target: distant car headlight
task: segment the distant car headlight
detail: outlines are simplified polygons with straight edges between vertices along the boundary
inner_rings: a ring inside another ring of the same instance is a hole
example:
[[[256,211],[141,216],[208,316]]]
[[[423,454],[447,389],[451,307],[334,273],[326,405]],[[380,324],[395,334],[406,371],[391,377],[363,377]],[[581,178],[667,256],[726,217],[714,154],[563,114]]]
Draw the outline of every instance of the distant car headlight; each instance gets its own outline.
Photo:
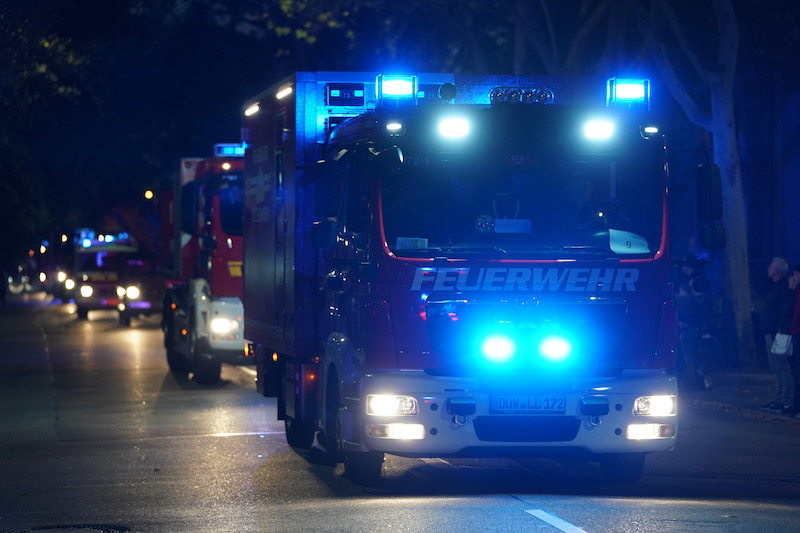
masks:
[[[120,286],[117,286],[116,289],[116,293],[118,298],[123,298],[125,295],[125,288]]]
[[[64,282],[64,286],[66,290],[70,291],[74,289],[75,287],[75,281],[72,279],[66,279]]]
[[[80,295],[85,298],[90,298],[93,294],[93,288],[89,285],[82,285],[80,288]]]
[[[140,298],[141,294],[141,293],[140,289],[136,286],[130,286],[125,289],[125,295],[126,295],[128,299],[134,300]]]

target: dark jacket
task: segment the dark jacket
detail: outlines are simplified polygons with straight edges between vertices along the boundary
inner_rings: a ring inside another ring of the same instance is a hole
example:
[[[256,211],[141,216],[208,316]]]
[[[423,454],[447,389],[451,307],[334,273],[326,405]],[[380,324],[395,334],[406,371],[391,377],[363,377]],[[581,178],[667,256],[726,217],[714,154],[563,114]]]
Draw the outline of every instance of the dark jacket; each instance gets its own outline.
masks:
[[[777,281],[771,281],[770,287],[765,296],[763,311],[761,317],[761,327],[764,334],[789,333],[793,316],[796,299],[796,293],[789,288],[788,282],[788,278],[785,277]]]

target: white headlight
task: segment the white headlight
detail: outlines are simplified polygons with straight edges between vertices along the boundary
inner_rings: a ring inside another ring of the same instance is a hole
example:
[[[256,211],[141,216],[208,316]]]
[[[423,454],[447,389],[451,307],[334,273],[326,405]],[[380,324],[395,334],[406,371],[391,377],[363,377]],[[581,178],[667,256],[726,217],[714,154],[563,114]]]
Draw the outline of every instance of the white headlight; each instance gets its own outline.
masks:
[[[367,415],[384,416],[407,415],[413,415],[417,414],[417,402],[414,397],[402,395],[367,395]]]
[[[596,140],[603,140],[611,138],[614,133],[615,127],[613,123],[607,120],[591,120],[585,124],[583,132],[586,138]]]
[[[66,290],[73,290],[75,287],[75,281],[71,279],[66,279],[64,283],[64,286]]]
[[[239,327],[239,323],[235,320],[221,317],[213,318],[210,324],[210,328],[212,333],[220,335],[224,335],[229,334],[233,332],[238,331]]]
[[[634,415],[652,416],[672,416],[676,415],[676,410],[677,406],[676,397],[672,395],[663,395],[661,396],[645,396],[637,398],[634,403],[633,412]]]
[[[80,288],[80,295],[85,298],[87,298],[91,297],[93,293],[93,289],[91,286],[87,285],[82,285]]]
[[[458,139],[466,137],[469,133],[470,129],[470,124],[468,120],[458,117],[449,117],[443,119],[439,122],[438,129],[440,135],[445,138],[452,139]]]
[[[130,286],[126,288],[125,293],[128,299],[135,300],[133,299],[138,299],[141,295],[140,289],[138,287],[134,286]]]

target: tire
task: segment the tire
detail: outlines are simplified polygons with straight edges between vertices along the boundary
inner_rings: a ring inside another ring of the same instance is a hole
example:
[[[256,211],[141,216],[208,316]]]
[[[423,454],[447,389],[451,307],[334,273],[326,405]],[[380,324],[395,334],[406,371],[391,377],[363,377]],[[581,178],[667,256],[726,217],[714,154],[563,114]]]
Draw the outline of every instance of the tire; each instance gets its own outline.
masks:
[[[171,322],[164,327],[164,344],[166,352],[166,359],[171,372],[176,376],[187,377],[191,369],[189,362],[186,358],[175,350],[173,346],[174,339],[173,338],[173,329]]]
[[[368,452],[348,452],[345,454],[344,465],[345,467],[344,474],[347,478],[356,483],[367,486],[373,486],[379,484],[381,480],[381,473],[384,456],[383,452],[370,451]]]
[[[221,363],[219,360],[199,354],[196,354],[195,358],[194,379],[198,384],[205,385],[213,385],[218,383],[221,378]]]
[[[300,421],[286,416],[284,421],[287,443],[293,448],[306,450],[311,448],[313,443],[316,430],[314,423],[309,421]]]
[[[339,447],[339,443],[341,431],[339,395],[338,381],[335,372],[332,370],[327,379],[325,410],[323,424],[323,429],[317,437],[318,442],[325,448],[327,458],[329,462],[335,464],[343,461],[344,457]]]
[[[79,319],[83,320],[87,320],[88,318],[88,314],[89,310],[87,308],[79,307],[77,309],[77,315]]]
[[[208,354],[206,341],[195,338],[193,333],[189,332],[189,358],[193,367],[194,380],[199,384],[204,385],[215,385],[221,380],[221,362]]]
[[[120,312],[119,318],[119,322],[121,326],[125,326],[126,327],[131,325],[131,316],[126,313]]]
[[[640,478],[643,471],[645,459],[645,454],[641,453],[621,453],[617,454],[608,454],[600,456],[599,461],[602,474],[607,481],[614,483],[631,483],[636,481]]]
[[[185,377],[190,373],[190,366],[188,360],[180,354],[179,354],[173,349],[168,347],[166,350],[166,354],[167,362],[171,372],[175,375]]]

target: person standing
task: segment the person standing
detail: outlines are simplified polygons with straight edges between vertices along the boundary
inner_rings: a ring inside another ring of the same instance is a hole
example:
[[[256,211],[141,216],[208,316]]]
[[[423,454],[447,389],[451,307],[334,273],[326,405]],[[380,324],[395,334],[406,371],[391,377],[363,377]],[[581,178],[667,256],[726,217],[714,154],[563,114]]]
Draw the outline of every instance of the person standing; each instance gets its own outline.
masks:
[[[796,264],[788,280],[790,289],[795,292],[795,304],[790,329],[793,347],[800,349],[800,264]],[[795,388],[795,392],[800,386],[800,351],[795,351],[791,357],[791,366],[794,378]],[[796,391],[795,396],[793,409],[797,418],[800,418],[800,399]]]
[[[789,288],[788,273],[788,263],[782,257],[774,257],[766,270],[772,284],[765,295],[763,312],[761,318],[762,330],[765,336],[767,355],[770,369],[774,375],[776,388],[775,400],[762,407],[768,411],[790,415],[794,415],[794,404],[795,382],[790,363],[790,356],[773,354],[771,348],[776,334],[781,333],[789,334],[795,306],[796,294]]]

